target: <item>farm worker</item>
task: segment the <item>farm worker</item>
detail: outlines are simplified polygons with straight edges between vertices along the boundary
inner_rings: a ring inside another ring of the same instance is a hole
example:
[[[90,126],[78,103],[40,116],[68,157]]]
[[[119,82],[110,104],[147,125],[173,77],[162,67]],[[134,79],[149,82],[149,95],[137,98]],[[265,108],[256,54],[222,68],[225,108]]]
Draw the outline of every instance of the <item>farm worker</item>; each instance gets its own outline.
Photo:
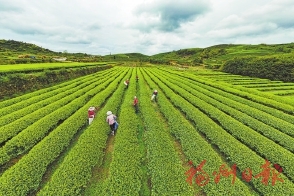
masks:
[[[111,133],[113,136],[114,134],[115,128],[116,118],[117,118],[114,114],[113,115],[111,111],[109,111],[105,114],[107,114],[106,122],[108,123],[112,132]]]
[[[135,108],[135,113],[138,113],[138,99],[135,95],[134,99],[133,104]]]
[[[90,107],[88,110],[89,126],[91,124],[95,116],[95,107]]]
[[[136,80],[138,83],[139,77],[138,79],[138,75],[136,75]]]
[[[126,86],[127,89],[129,85],[129,79],[127,79],[124,83]]]
[[[158,92],[159,91],[155,90],[154,91],[152,95],[151,100],[155,99],[156,102],[156,99]]]

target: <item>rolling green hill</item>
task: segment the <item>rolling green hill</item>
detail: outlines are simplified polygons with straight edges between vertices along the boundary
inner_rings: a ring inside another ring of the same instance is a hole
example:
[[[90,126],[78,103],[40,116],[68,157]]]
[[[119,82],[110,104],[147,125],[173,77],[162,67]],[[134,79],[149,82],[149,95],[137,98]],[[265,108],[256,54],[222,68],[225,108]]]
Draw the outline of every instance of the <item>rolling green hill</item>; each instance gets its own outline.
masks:
[[[57,53],[48,49],[45,49],[34,44],[23,42],[11,40],[0,40],[0,51],[3,52],[19,53],[20,54],[26,52],[26,53],[39,54],[55,54]]]
[[[101,61],[102,57],[99,55],[92,55],[84,53],[68,53],[67,51],[61,52],[55,52],[48,49],[43,48],[34,44],[17,41],[11,40],[0,40],[0,64],[15,64],[38,63],[42,63],[55,62],[54,58],[55,59],[60,59],[64,58],[68,61],[75,62],[94,62]]]
[[[247,57],[270,56],[293,56],[294,52],[294,43],[290,43],[288,44],[272,44],[270,45],[266,44],[252,45],[240,44],[236,45],[232,44],[225,44],[212,46],[205,48],[199,48],[181,49],[181,50],[164,53],[157,54],[149,57],[155,61],[170,62],[174,64],[189,65],[195,66],[196,65],[205,65],[209,67],[219,67],[225,63],[226,61],[236,57]]]
[[[280,44],[260,44],[256,45],[240,44],[224,44],[212,46],[204,48],[190,48],[156,54],[150,56],[139,53],[128,53],[112,54],[103,56],[99,55],[92,55],[84,53],[79,53],[55,52],[38,46],[33,44],[11,40],[0,40],[0,64],[32,63],[52,62],[54,57],[66,57],[68,61],[90,62],[99,61],[135,61],[148,62],[156,64],[164,64],[188,66],[204,66],[207,68],[219,68],[227,61],[236,57],[257,57],[261,56],[278,57],[284,57],[293,56],[294,52],[294,43]]]
[[[108,60],[113,61],[113,60],[120,61],[137,61],[141,59],[148,59],[149,57],[149,56],[139,53],[124,53],[120,54],[112,54],[103,56],[103,60],[106,61],[110,61]]]

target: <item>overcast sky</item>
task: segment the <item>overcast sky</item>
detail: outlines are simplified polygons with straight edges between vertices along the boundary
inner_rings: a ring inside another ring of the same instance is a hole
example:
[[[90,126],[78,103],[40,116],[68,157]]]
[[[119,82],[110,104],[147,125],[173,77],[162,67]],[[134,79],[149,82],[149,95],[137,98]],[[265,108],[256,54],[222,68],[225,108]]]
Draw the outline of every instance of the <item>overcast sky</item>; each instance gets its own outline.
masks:
[[[138,52],[149,55],[187,48],[202,48],[219,44],[257,44],[264,43],[269,44],[294,42],[294,0],[288,0],[108,0],[102,1],[94,0],[0,0],[0,39],[21,41],[35,44],[48,49],[59,52],[65,51],[104,55],[108,54]]]

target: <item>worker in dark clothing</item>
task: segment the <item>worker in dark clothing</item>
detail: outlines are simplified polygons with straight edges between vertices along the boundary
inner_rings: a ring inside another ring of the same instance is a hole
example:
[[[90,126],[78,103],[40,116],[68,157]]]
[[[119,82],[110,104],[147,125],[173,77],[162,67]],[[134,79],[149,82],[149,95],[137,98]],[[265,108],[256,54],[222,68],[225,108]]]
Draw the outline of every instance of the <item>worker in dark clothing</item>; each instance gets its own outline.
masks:
[[[116,127],[116,122],[117,124],[116,119],[117,118],[114,114],[113,115],[111,111],[109,111],[106,113],[107,115],[106,121],[109,125],[111,130],[111,134],[114,135],[117,128]]]

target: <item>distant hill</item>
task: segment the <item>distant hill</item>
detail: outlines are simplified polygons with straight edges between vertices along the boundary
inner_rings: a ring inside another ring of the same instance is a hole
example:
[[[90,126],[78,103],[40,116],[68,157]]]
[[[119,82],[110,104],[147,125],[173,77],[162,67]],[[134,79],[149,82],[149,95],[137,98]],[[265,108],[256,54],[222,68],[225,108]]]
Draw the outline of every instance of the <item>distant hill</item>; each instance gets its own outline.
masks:
[[[218,67],[224,64],[228,60],[237,57],[246,57],[269,56],[293,56],[294,52],[294,43],[289,43],[287,44],[260,44],[256,45],[236,44],[225,44],[212,46],[205,48],[195,48],[183,49],[175,51],[157,54],[150,57],[154,62],[161,62],[174,64],[189,65],[204,65],[212,67]]]
[[[216,45],[204,48],[189,48],[152,55],[150,56],[138,53],[113,54],[104,56],[105,59],[118,60],[133,61],[135,60],[153,63],[156,64],[166,64],[184,66],[203,66],[209,68],[218,68],[222,66],[227,61],[236,57],[259,57],[263,56],[275,57],[277,56],[282,57],[293,56],[294,52],[294,43],[289,43],[287,44],[260,44],[256,45],[246,44],[224,44]]]
[[[102,57],[99,55],[92,55],[84,53],[68,53],[67,51],[61,52],[55,52],[48,49],[43,48],[34,44],[19,41],[9,40],[5,40],[1,39],[0,42],[0,64],[8,64],[31,63],[45,63],[49,62],[60,61],[57,59],[66,59],[67,61],[78,62],[94,62],[101,61]]]
[[[190,48],[156,54],[150,56],[139,53],[130,53],[112,54],[103,56],[99,55],[92,55],[84,53],[79,53],[55,52],[48,49],[45,49],[34,44],[11,40],[0,40],[0,64],[28,63],[45,62],[50,62],[54,59],[60,59],[65,58],[69,61],[94,62],[101,61],[133,61],[148,62],[158,64],[164,64],[188,66],[196,66],[201,65],[210,68],[217,68],[223,65],[226,61],[236,57],[277,56],[281,57],[284,56],[293,56],[294,52],[294,43],[282,44],[260,44],[256,45],[236,44],[226,44],[216,45],[204,48]]]
[[[0,50],[1,52],[8,51],[17,53],[28,52],[26,53],[31,53],[35,54],[40,53],[46,54],[51,53],[53,54],[56,53],[48,49],[45,49],[41,47],[34,44],[23,42],[11,40],[0,40]]]
[[[123,53],[121,54],[113,54],[102,56],[104,60],[116,60],[120,61],[118,60],[129,61],[136,61],[141,59],[145,59],[149,57],[150,56],[139,53]]]

